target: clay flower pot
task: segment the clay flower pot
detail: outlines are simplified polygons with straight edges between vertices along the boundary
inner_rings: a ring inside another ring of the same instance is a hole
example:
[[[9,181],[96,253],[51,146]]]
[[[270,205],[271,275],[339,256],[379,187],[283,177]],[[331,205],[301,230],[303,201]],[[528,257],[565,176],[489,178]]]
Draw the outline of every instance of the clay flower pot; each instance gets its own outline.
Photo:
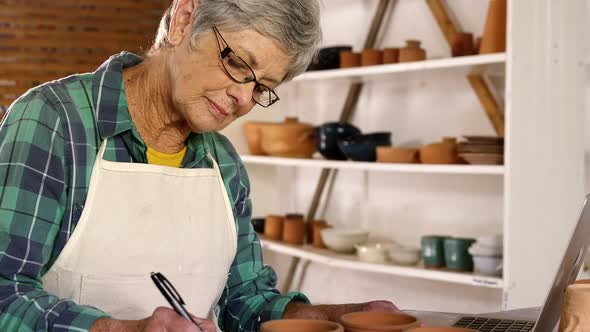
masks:
[[[381,50],[375,49],[366,49],[362,52],[361,59],[361,65],[363,66],[367,66],[378,65],[383,64],[383,53]]]
[[[323,320],[290,319],[283,319],[281,320],[274,320],[263,323],[260,327],[260,332],[334,332],[344,332],[343,326],[337,323]]]
[[[390,332],[397,331],[403,331],[407,329],[420,326],[420,324],[417,318],[413,316],[397,312],[396,313],[388,312],[354,312],[342,315],[340,321],[347,331],[386,331]]]
[[[386,64],[398,63],[399,61],[399,48],[385,48],[383,51],[383,63]]]
[[[340,68],[346,68],[357,67],[361,66],[361,55],[362,54],[349,51],[345,51],[340,53]]]
[[[295,245],[300,245],[304,244],[305,237],[306,233],[306,225],[303,218],[286,217],[284,221],[282,239],[284,243]]]
[[[406,47],[399,49],[399,62],[408,62],[426,60],[426,51],[420,47],[421,42],[417,40],[406,40]]]
[[[266,155],[262,149],[261,144],[261,130],[260,130],[262,126],[269,122],[263,122],[249,121],[244,124],[244,128],[250,153],[253,155]]]
[[[421,162],[427,164],[454,164],[458,163],[458,156],[456,140],[455,138],[448,137],[443,139],[443,141],[439,143],[434,143],[427,145],[421,147],[419,152]]]
[[[267,239],[278,241],[282,240],[283,233],[284,217],[277,215],[268,215],[265,220],[264,235]]]
[[[490,0],[482,39],[479,51],[480,54],[490,53],[505,52],[506,48],[506,28],[507,6],[507,0]]]
[[[311,158],[315,150],[314,127],[310,124],[298,122],[298,118],[286,118],[285,122],[279,123],[265,124],[261,129],[261,145],[262,149],[266,154],[277,157],[298,158]]]
[[[452,47],[451,52],[453,57],[462,56],[472,55],[476,54],[476,50],[474,45],[474,41],[473,34],[469,33],[460,32],[453,35],[452,38]]]
[[[388,147],[380,146],[376,148],[377,158],[377,162],[392,163],[419,163],[418,153],[418,149],[413,148],[393,147]]]

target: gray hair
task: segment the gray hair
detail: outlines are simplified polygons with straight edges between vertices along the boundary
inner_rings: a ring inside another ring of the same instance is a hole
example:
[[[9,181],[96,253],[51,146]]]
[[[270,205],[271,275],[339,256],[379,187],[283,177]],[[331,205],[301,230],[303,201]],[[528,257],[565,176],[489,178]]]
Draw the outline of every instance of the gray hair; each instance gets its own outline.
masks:
[[[278,42],[284,49],[291,60],[290,67],[283,81],[289,81],[299,74],[304,72],[316,53],[317,48],[322,38],[322,34],[320,26],[320,7],[317,0],[201,0],[192,25],[190,48],[194,48],[194,41],[199,33],[210,30],[214,26],[235,31],[252,28],[261,34]],[[168,34],[171,18],[178,5],[179,0],[175,0],[162,16],[154,44],[149,52],[151,53],[163,47],[168,46]]]

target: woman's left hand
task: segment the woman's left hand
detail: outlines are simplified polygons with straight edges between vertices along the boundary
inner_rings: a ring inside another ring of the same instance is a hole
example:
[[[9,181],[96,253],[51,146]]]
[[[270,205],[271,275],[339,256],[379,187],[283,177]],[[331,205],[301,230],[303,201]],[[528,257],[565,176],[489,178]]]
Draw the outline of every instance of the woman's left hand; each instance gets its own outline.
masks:
[[[389,301],[371,301],[371,302],[352,304],[324,305],[308,305],[303,303],[293,302],[287,305],[283,317],[285,319],[291,318],[308,319],[317,319],[334,321],[338,322],[342,315],[350,312],[369,311],[379,311],[394,312],[399,310],[394,304]]]

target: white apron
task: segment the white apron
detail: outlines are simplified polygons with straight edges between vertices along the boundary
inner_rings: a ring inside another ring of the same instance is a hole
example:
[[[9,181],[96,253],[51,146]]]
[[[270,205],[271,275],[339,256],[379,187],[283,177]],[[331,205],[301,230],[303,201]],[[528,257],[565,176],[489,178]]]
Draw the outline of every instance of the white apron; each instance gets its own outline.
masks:
[[[140,319],[150,316],[157,306],[170,306],[150,278],[150,272],[162,272],[175,287],[186,303],[187,310],[197,317],[205,318],[209,316],[225,287],[229,270],[236,253],[237,235],[231,205],[217,163],[209,154],[215,168],[209,169],[184,169],[137,163],[114,162],[103,160],[106,141],[101,146],[93,167],[87,200],[77,227],[53,266],[43,278],[44,289],[62,298],[68,298],[80,304],[93,306],[109,314],[116,319]]]

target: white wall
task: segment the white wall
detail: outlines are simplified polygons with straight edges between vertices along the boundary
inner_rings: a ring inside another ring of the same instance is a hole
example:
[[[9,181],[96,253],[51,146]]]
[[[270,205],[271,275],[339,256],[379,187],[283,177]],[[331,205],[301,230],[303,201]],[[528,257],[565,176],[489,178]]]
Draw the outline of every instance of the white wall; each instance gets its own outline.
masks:
[[[320,215],[334,225],[360,225],[368,228],[372,234],[409,245],[419,246],[419,237],[426,234],[443,234],[457,236],[473,236],[502,232],[503,182],[500,176],[476,176],[367,173],[356,171],[346,171],[339,174],[327,207],[320,210]],[[472,134],[493,135],[493,130],[466,78],[445,72],[427,75],[412,75],[369,84],[360,99],[353,123],[365,131],[392,131],[395,145],[406,142],[425,143],[437,140],[444,136],[458,136]],[[389,298],[402,308],[447,311],[482,312],[500,310],[502,291],[497,290],[328,268],[321,265],[311,264],[301,289],[316,303],[355,302]],[[248,153],[241,126],[245,120],[280,120],[285,116],[299,116],[301,120],[315,124],[337,120],[347,89],[347,83],[340,82],[288,83],[279,92],[282,101],[270,110],[257,109],[224,131],[242,154]],[[251,178],[255,217],[269,213],[307,212],[320,170],[279,168],[247,165]],[[449,49],[425,2],[417,0],[400,0],[384,31],[379,47],[403,45],[404,39],[417,38],[422,40],[429,58],[449,57]],[[377,1],[331,0],[324,2],[322,17],[325,45],[352,44],[358,51],[363,42]],[[447,0],[464,30],[481,35],[488,1]],[[289,257],[265,252],[266,263],[278,269],[279,280],[284,279]]]

